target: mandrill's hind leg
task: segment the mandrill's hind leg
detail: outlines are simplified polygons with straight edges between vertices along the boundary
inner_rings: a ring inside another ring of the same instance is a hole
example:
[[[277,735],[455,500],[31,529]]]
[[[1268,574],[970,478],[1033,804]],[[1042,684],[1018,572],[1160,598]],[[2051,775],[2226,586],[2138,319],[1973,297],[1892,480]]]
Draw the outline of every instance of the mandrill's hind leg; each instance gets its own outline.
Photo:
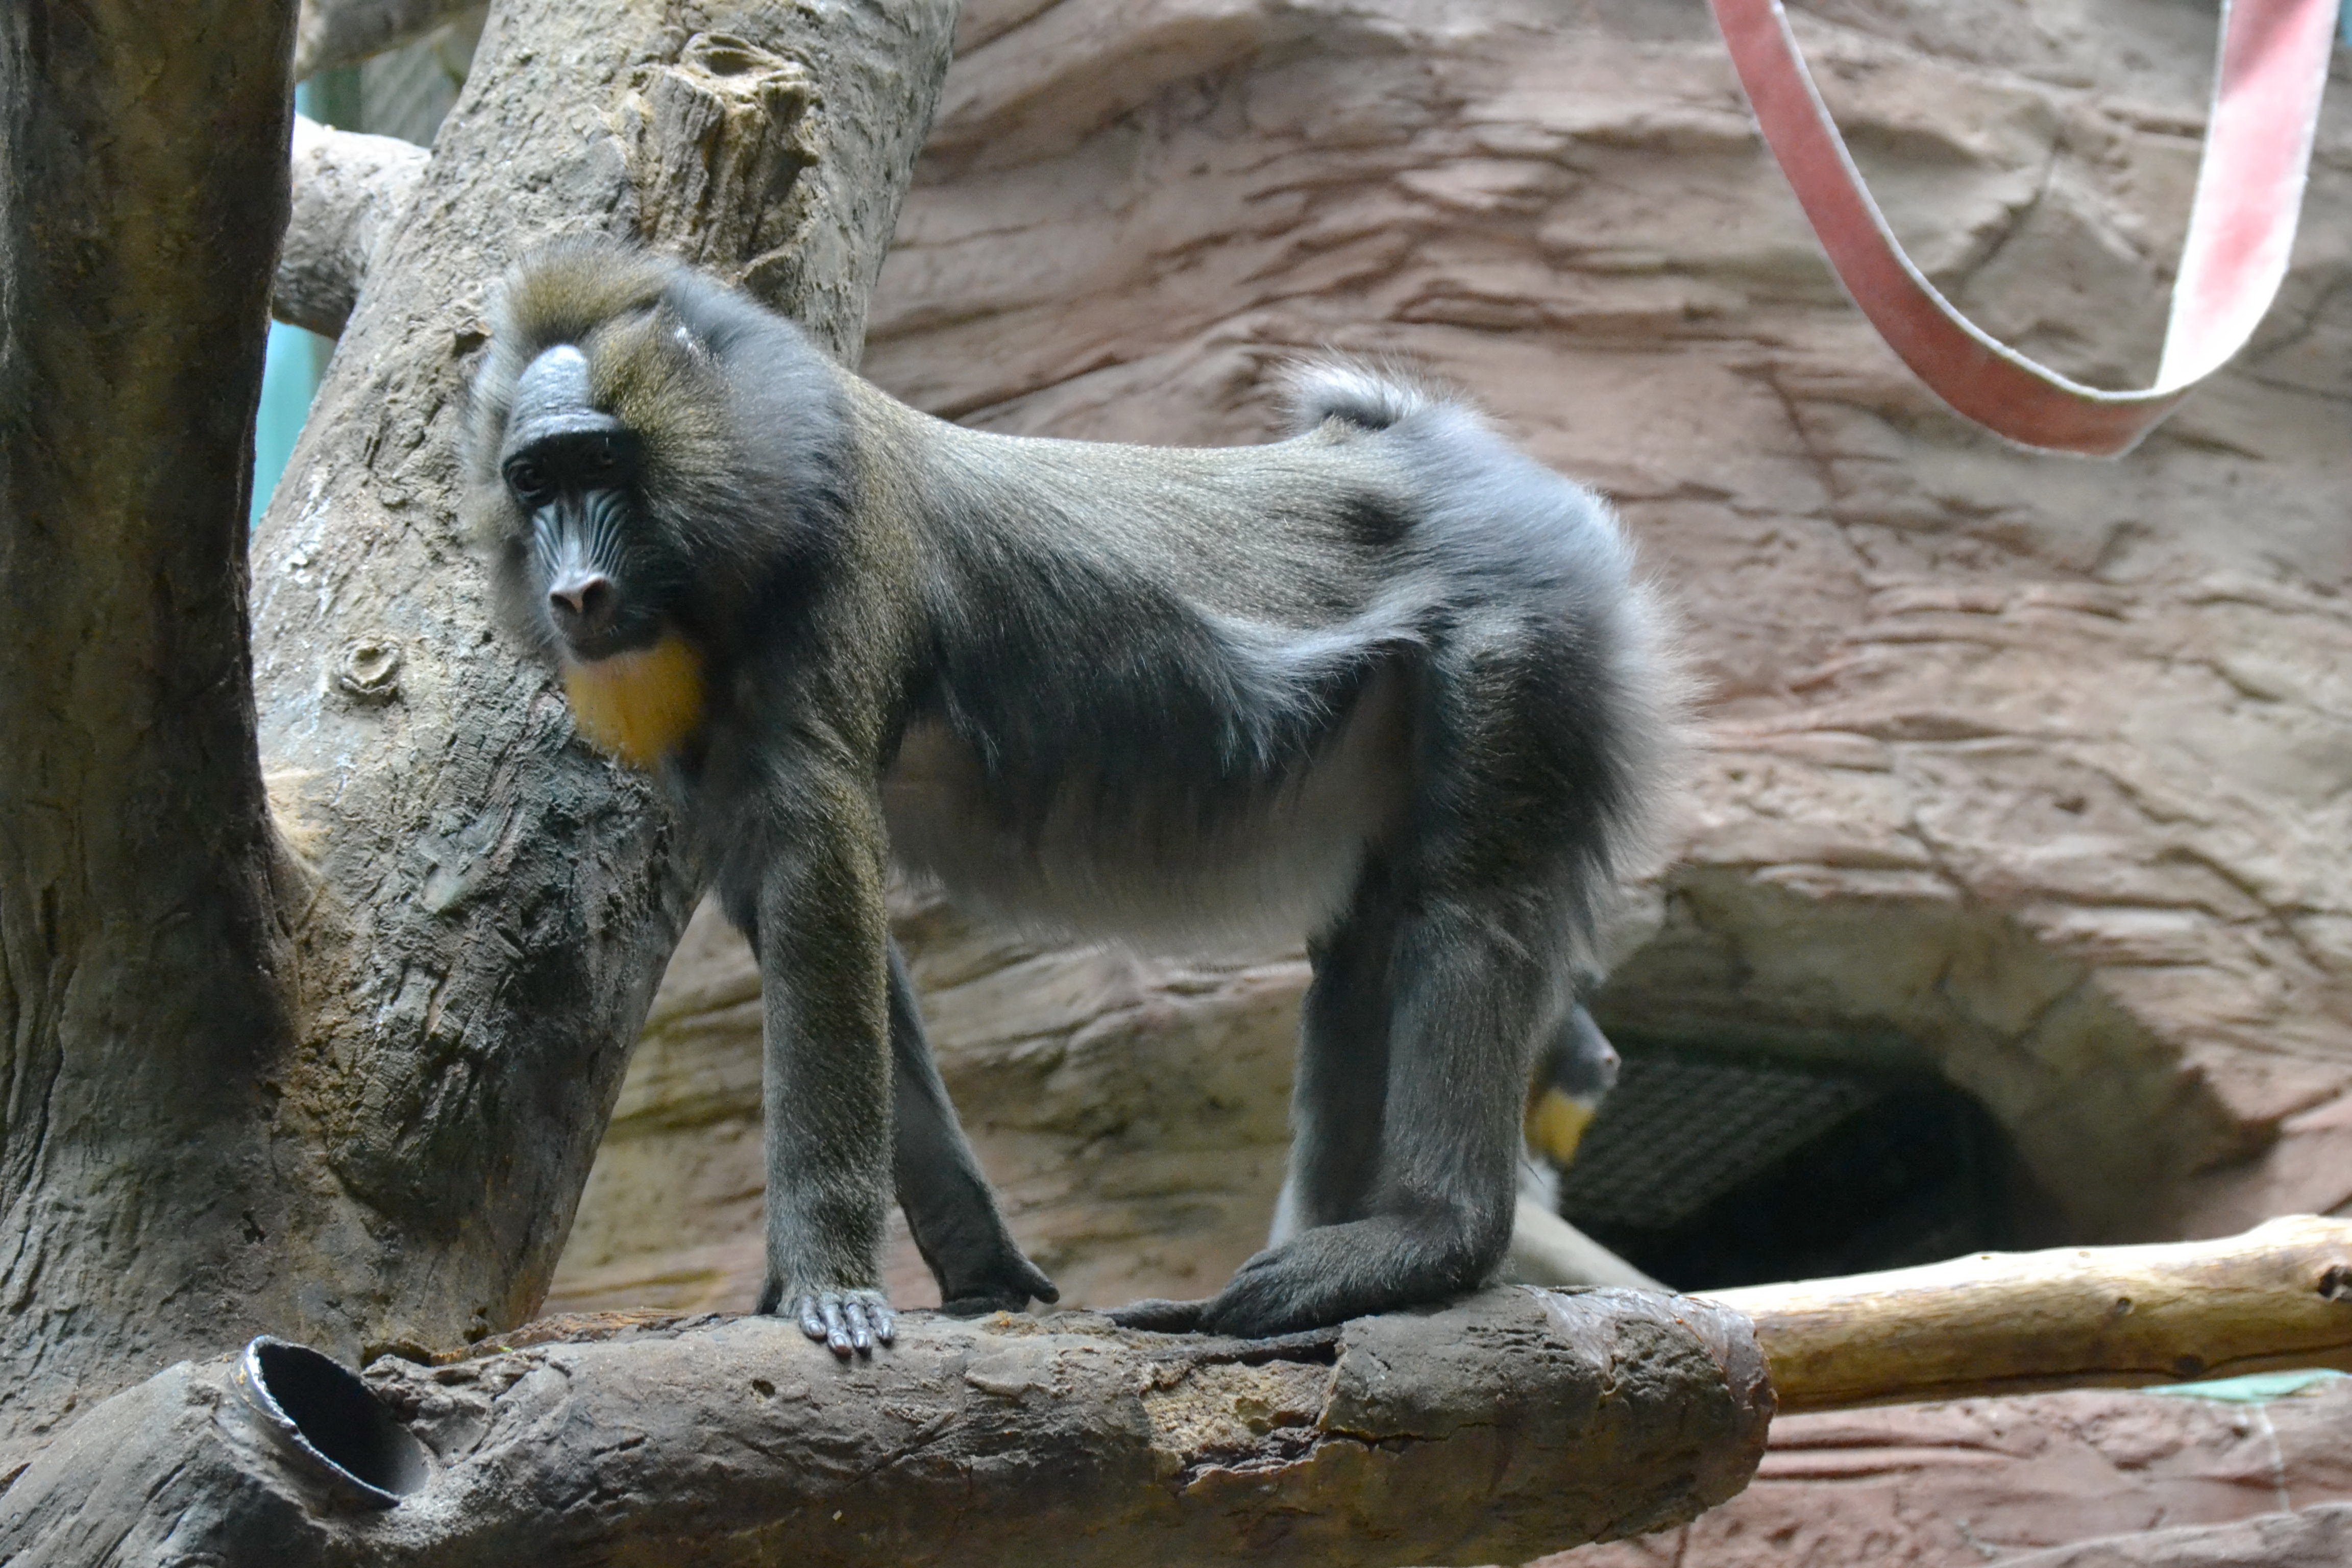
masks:
[[[1346,919],[1317,950],[1317,976],[1302,1016],[1303,1035],[1292,1161],[1274,1244],[1247,1261],[1218,1295],[1203,1302],[1139,1302],[1112,1313],[1129,1326],[1167,1331],[1197,1330],[1259,1338],[1441,1299],[1481,1285],[1502,1261],[1511,1234],[1530,1020],[1557,1007],[1551,932],[1526,931],[1526,904],[1496,897],[1490,904],[1412,899],[1384,875],[1369,874]]]
[[[1059,1300],[1056,1287],[1023,1255],[1008,1231],[952,1108],[932,1057],[903,955],[894,941],[888,950],[890,1036],[893,1063],[894,1173],[898,1195],[919,1248],[939,1284],[944,1311],[960,1316],[1023,1309],[1033,1297],[1049,1303]]]
[[[1425,903],[1399,916],[1391,954],[1386,1097],[1379,1140],[1379,1172],[1355,1217],[1307,1229],[1252,1258],[1200,1312],[1200,1328],[1249,1337],[1280,1333],[1437,1300],[1483,1284],[1505,1257],[1511,1229],[1529,1018],[1546,1010],[1554,984],[1539,949],[1531,952],[1503,910]]]
[[[1385,867],[1375,863],[1365,868],[1350,907],[1335,927],[1309,948],[1315,975],[1302,1005],[1300,1042],[1291,1117],[1293,1136],[1288,1168],[1267,1245],[1276,1247],[1307,1229],[1362,1217],[1379,1173],[1387,1092],[1391,1018],[1391,963],[1401,926]]]
[[[1349,909],[1330,931],[1309,945],[1314,978],[1302,1003],[1299,1047],[1291,1110],[1292,1140],[1288,1163],[1265,1250],[1251,1261],[1284,1256],[1296,1238],[1315,1229],[1364,1217],[1380,1173],[1388,1085],[1391,959],[1402,925],[1386,868],[1374,860],[1361,873]],[[1223,1296],[1206,1300],[1142,1300],[1114,1309],[1109,1315],[1123,1326],[1168,1332],[1195,1331],[1211,1327],[1210,1313],[1225,1300]],[[1246,1328],[1237,1332],[1279,1332],[1279,1328]]]

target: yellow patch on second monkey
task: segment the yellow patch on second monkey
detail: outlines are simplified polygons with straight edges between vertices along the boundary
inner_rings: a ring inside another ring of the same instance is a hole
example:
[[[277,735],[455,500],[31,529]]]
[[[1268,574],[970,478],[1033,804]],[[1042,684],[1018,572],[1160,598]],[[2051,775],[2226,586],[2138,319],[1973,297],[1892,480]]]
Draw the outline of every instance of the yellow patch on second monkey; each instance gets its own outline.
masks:
[[[695,732],[703,721],[705,706],[702,658],[692,643],[670,633],[647,648],[583,663],[565,663],[562,675],[578,730],[596,747],[636,767],[650,769]]]
[[[1556,1089],[1545,1088],[1531,1097],[1525,1117],[1524,1132],[1528,1143],[1541,1153],[1555,1166],[1566,1167],[1597,1109]]]

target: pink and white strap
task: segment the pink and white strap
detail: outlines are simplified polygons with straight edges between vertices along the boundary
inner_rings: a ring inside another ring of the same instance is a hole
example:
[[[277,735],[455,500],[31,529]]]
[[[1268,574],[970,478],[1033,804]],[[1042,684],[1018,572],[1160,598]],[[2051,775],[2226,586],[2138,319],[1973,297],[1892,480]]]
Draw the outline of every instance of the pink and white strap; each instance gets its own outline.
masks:
[[[2158,374],[2147,390],[2111,392],[2078,384],[2000,343],[1964,318],[1910,262],[1868,192],[1806,68],[1780,0],[1713,0],[1714,10],[1761,129],[1846,289],[1889,344],[1929,388],[1960,414],[2023,446],[2089,455],[2116,456],[2131,449],[2199,382],[2243,347],[2273,300],[2287,268],[2332,50],[2338,0],[2223,0],[2215,93]]]

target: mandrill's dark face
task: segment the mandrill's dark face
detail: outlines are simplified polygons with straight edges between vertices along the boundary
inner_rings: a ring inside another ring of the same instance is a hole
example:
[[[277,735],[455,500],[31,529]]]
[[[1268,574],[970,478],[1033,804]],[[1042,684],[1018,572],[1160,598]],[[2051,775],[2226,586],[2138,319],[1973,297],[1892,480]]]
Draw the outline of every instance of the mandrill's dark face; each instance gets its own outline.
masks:
[[[664,579],[658,541],[641,511],[642,443],[621,421],[591,403],[588,358],[578,347],[562,343],[541,353],[517,382],[499,463],[501,478],[519,516],[527,520],[526,572],[551,639],[568,662],[590,663],[648,647],[663,630],[664,609],[654,588]]]

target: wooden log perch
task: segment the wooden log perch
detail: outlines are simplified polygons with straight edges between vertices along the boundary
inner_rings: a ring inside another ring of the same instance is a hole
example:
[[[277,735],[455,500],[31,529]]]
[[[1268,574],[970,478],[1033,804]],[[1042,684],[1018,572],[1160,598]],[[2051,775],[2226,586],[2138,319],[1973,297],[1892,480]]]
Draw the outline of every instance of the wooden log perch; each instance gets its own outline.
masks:
[[[1259,1342],[1126,1332],[1088,1313],[965,1321],[910,1313],[890,1351],[844,1366],[790,1323],[757,1317],[563,1319],[440,1367],[380,1359],[365,1383],[399,1423],[373,1436],[335,1401],[360,1381],[298,1351],[259,1378],[294,1422],[275,1422],[236,1388],[236,1361],[184,1363],[100,1406],[42,1454],[5,1494],[0,1559],[18,1565],[213,1561],[278,1565],[648,1563],[1145,1567],[1245,1558],[1261,1566],[1500,1563],[1678,1523],[1741,1489],[1759,1459],[1771,1408],[1755,1344],[1737,1315],[1691,1300],[1608,1289],[1563,1294],[1508,1286],[1437,1310],[1360,1320],[1335,1330]],[[406,1495],[383,1508],[291,1438],[294,1428],[333,1458]]]
[[[2065,1387],[2147,1385],[2282,1368],[2330,1367],[2352,1371],[2352,1221],[2305,1215],[2274,1219],[2238,1237],[2214,1241],[1974,1256],[1905,1270],[1713,1292],[1707,1296],[1748,1316],[1764,1350],[1780,1410],[1790,1412]]]

